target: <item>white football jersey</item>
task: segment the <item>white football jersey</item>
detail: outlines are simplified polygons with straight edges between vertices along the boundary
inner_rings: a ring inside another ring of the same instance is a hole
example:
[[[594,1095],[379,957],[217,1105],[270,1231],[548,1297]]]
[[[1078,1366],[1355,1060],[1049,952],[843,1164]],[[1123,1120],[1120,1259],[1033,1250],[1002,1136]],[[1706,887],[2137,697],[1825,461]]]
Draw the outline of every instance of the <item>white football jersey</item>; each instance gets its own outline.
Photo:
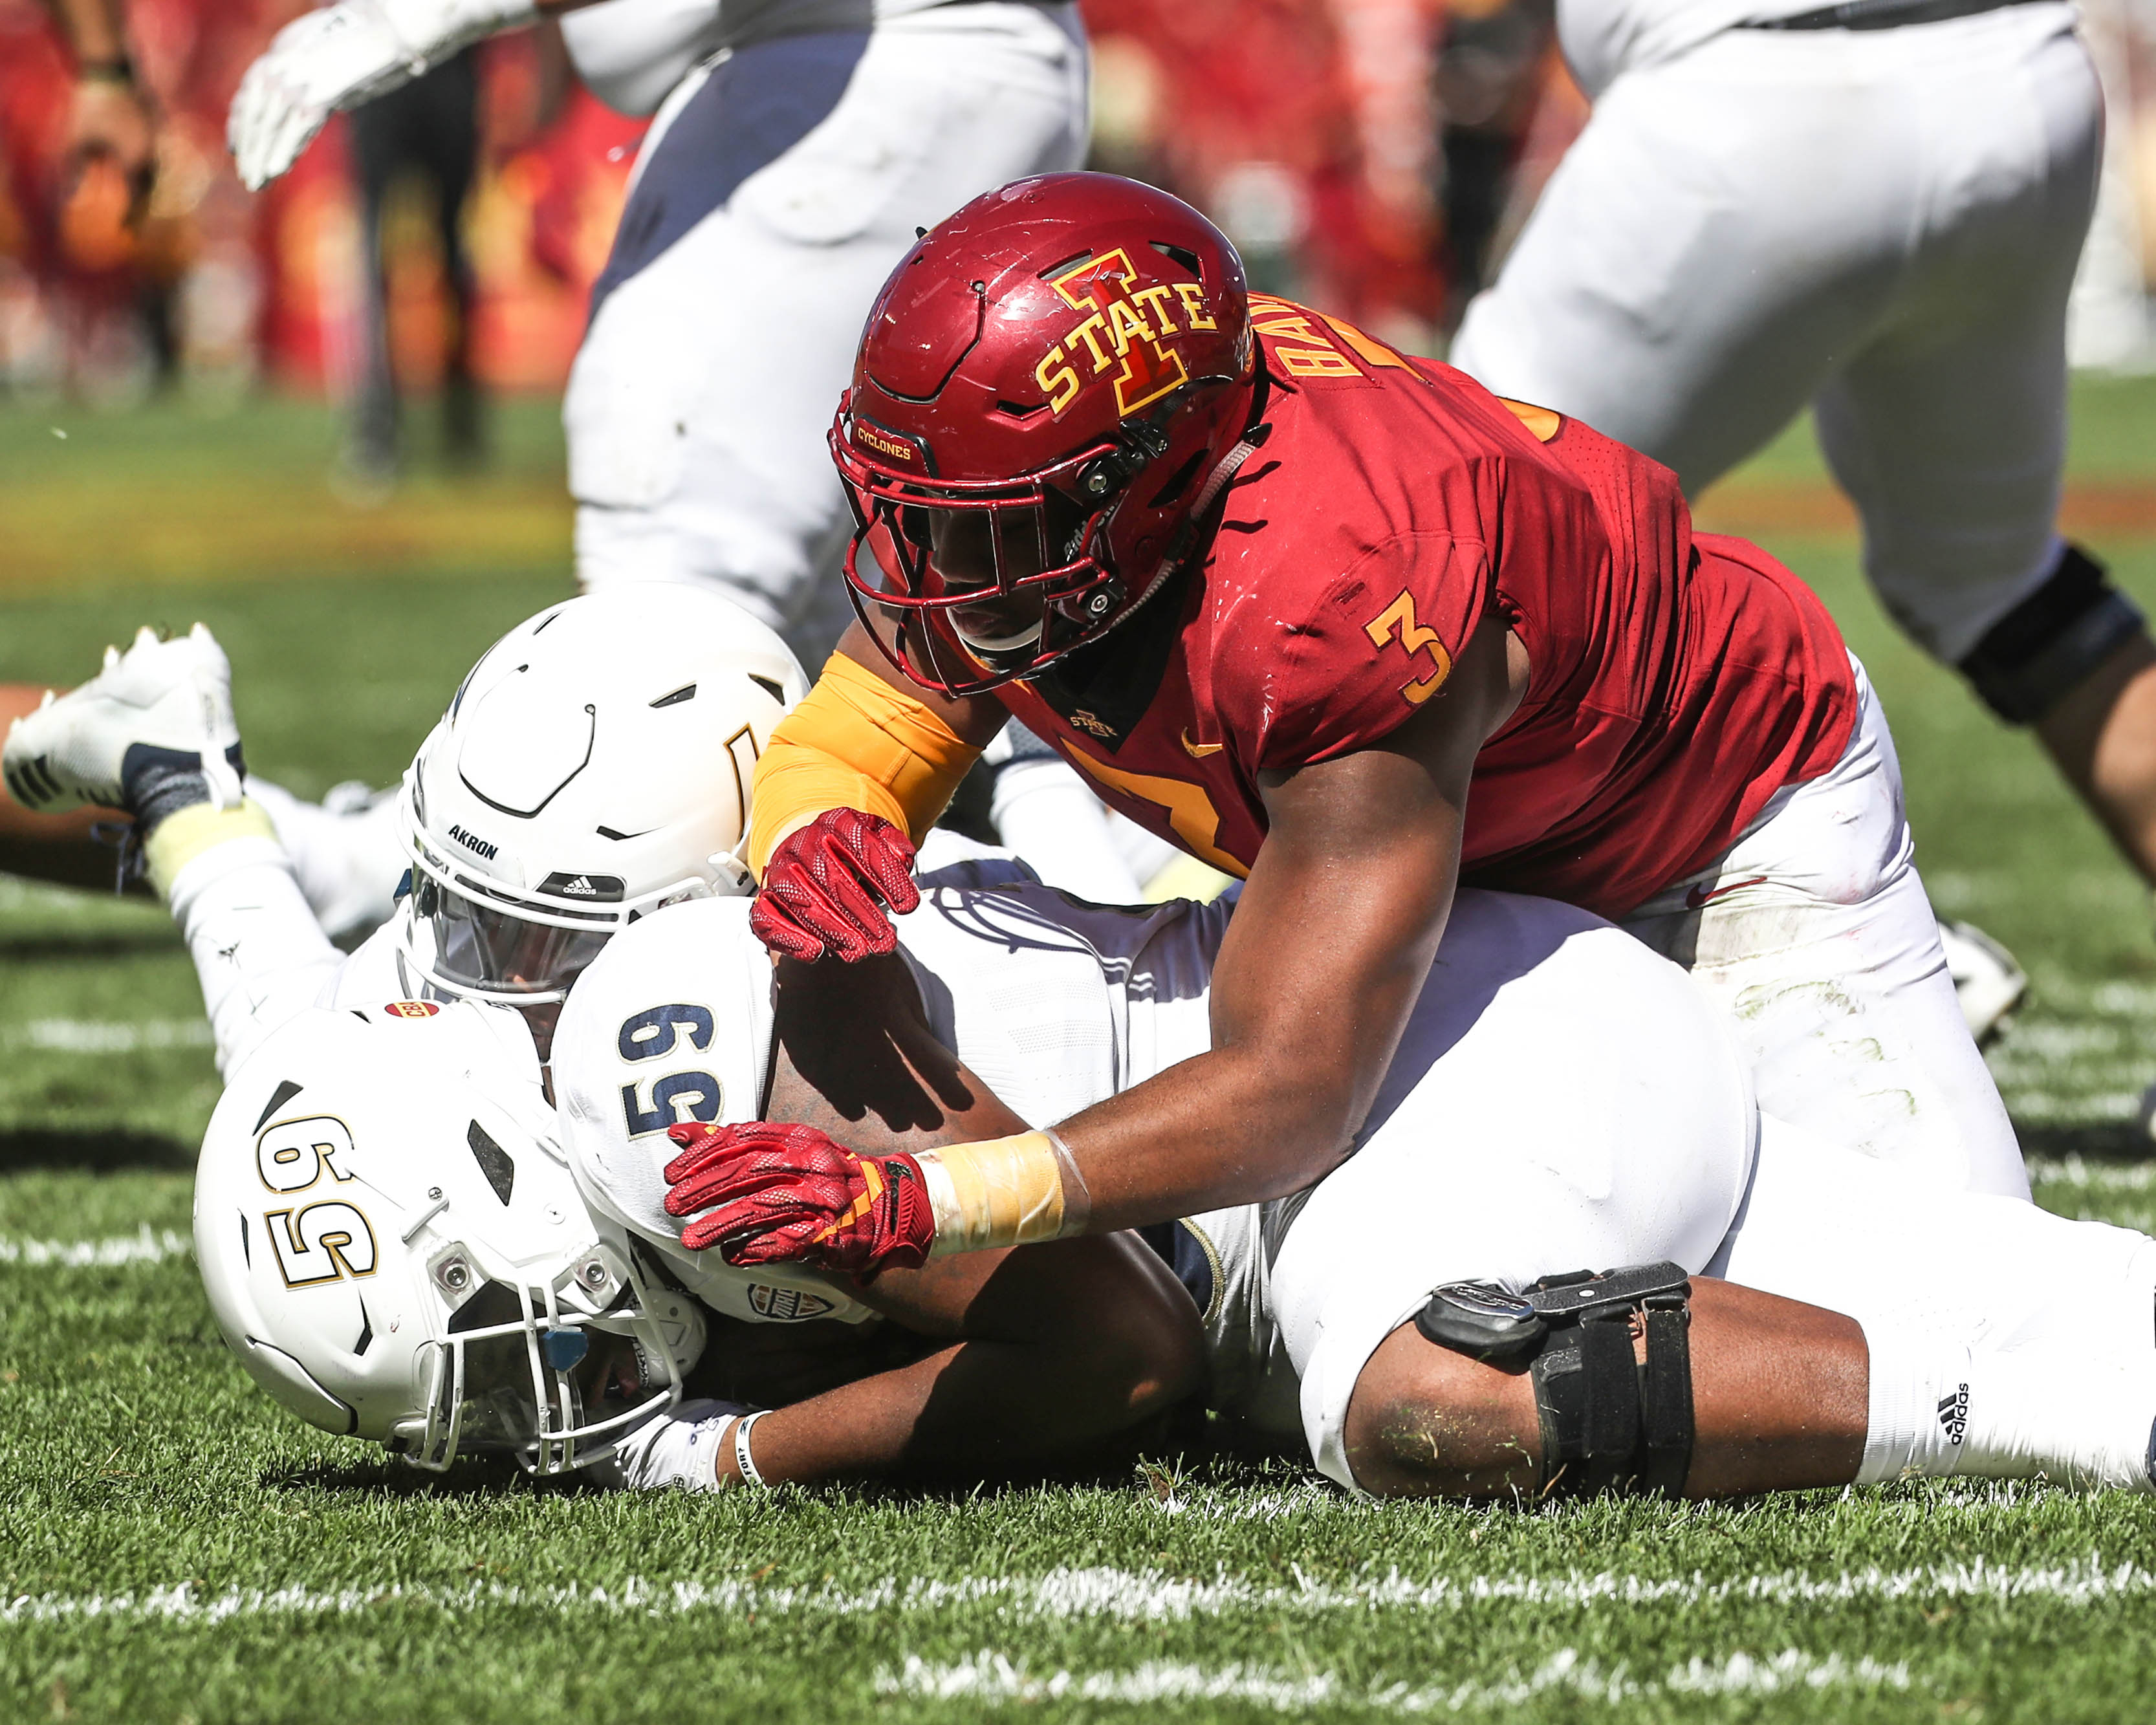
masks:
[[[1625,1134],[1671,1140],[1700,1170],[1702,1222],[1680,1243],[1702,1262],[1726,1228],[1738,1154],[1749,1141],[1750,1090],[1719,1029],[1681,1035],[1712,1012],[1681,972],[1591,913],[1543,899],[1466,890],[1459,894],[1426,988],[1353,1148],[1428,1159],[1443,1152],[1527,1167],[1538,1153],[1530,1113],[1573,1187],[1594,1195],[1607,1184],[1614,1133],[1629,1161],[1661,1167]],[[1209,1048],[1212,971],[1236,900],[1127,908],[1092,906],[1038,883],[1016,865],[992,856],[923,875],[921,906],[896,922],[901,950],[920,987],[932,1029],[1010,1108],[1033,1126],[1049,1126]],[[615,937],[572,989],[554,1044],[553,1082],[572,1173],[594,1208],[660,1250],[691,1291],[718,1310],[750,1318],[868,1316],[842,1281],[799,1269],[739,1271],[681,1248],[660,1170],[676,1152],[664,1131],[679,1118],[735,1123],[760,1117],[768,1099],[773,1007],[771,959],[748,928],[748,901],[714,899],[669,907]],[[1275,1268],[1312,1193],[1188,1218],[1172,1242],[1174,1267],[1202,1308],[1213,1405],[1281,1433],[1297,1428],[1299,1377],[1274,1288]],[[1610,1118],[1651,1071],[1664,1085],[1620,1132]],[[1353,1276],[1361,1249],[1329,1255],[1323,1282]],[[1717,1161],[1693,1148],[1711,1140],[1732,1152]]]
[[[570,991],[553,1044],[553,1083],[572,1168],[593,1207],[654,1245],[688,1289],[717,1311],[747,1319],[866,1318],[845,1279],[787,1266],[741,1271],[679,1245],[681,1221],[665,1214],[663,1167],[677,1153],[665,1128],[682,1120],[743,1122],[761,1117],[768,1100],[773,1012],[771,958],[748,928],[748,901],[715,899],[670,906],[616,936]],[[1059,1121],[1205,1047],[1209,976],[1228,908],[1180,902],[1132,911],[1086,906],[1033,881],[1011,864],[965,864],[923,876],[921,907],[897,922],[901,949],[921,987],[932,1028],[1016,1113],[1036,1126]]]

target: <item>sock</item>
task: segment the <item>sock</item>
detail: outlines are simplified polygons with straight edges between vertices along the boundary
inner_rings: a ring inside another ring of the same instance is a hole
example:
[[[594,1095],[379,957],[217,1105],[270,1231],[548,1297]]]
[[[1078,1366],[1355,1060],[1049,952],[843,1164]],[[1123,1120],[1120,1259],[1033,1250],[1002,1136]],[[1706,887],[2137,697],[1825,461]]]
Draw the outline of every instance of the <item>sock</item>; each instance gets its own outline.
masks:
[[[193,825],[198,843],[160,881],[193,961],[214,1037],[218,1069],[226,1073],[268,1033],[316,1000],[341,965],[341,957],[321,931],[297,885],[281,845],[240,819],[254,805],[219,812],[203,806],[170,819],[150,840],[153,874],[159,874],[158,852],[169,844],[176,855]]]
[[[199,855],[234,840],[253,838],[275,841],[275,830],[266,813],[251,801],[241,800],[234,807],[221,808],[200,795],[157,818],[153,824],[139,814],[137,829],[151,882],[160,896],[171,903],[173,888],[182,870]],[[199,775],[194,776],[198,788],[203,783]]]
[[[2156,1362],[2053,1347],[2005,1350],[1973,1349],[1953,1336],[1928,1326],[1866,1325],[1871,1363],[1869,1420],[1864,1455],[1856,1482],[1871,1484],[1912,1476],[2049,1477],[2057,1482],[2150,1489],[2151,1423],[2156,1423]]]
[[[1875,1484],[1907,1476],[1937,1477],[1956,1472],[1961,1442],[1964,1440],[1971,1371],[1969,1348],[1930,1326],[1906,1323],[1864,1325],[1870,1356],[1868,1425],[1863,1458],[1856,1479],[1858,1484]]]

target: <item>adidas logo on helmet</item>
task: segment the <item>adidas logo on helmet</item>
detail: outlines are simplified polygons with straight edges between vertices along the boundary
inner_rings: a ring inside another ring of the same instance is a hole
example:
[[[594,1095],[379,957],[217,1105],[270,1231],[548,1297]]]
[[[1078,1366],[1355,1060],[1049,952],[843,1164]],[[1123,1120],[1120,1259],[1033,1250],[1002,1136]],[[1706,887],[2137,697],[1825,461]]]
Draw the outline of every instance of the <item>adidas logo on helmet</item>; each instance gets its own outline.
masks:
[[[619,877],[586,873],[569,874],[566,871],[557,871],[546,877],[538,889],[542,893],[555,896],[579,898],[598,902],[619,902],[624,897],[624,883]]]

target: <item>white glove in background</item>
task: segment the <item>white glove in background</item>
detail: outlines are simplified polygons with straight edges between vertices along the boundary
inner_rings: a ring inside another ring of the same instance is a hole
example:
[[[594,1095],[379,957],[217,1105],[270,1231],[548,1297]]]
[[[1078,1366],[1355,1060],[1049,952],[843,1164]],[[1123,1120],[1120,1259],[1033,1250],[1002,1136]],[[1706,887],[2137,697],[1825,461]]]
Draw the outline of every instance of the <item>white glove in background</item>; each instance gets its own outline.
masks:
[[[537,17],[536,0],[341,0],[339,3],[306,14],[283,28],[243,77],[229,112],[227,140],[243,183],[256,191],[285,172],[333,112],[362,105],[404,84],[479,39]]]

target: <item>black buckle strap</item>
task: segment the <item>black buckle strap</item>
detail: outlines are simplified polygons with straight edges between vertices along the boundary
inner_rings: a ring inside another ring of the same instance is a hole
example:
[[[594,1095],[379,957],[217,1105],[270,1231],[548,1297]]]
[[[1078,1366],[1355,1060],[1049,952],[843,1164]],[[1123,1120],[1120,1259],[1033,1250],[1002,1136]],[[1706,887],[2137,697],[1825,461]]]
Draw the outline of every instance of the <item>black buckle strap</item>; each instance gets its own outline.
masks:
[[[1688,1471],[1696,1434],[1688,1331],[1690,1280],[1681,1265],[1664,1260],[1594,1274],[1583,1271],[1548,1277],[1517,1293],[1491,1282],[1453,1283],[1436,1289],[1414,1321],[1420,1333],[1433,1343],[1504,1369],[1531,1371],[1541,1427],[1543,1491],[1547,1495],[1594,1495],[1606,1491],[1678,1497]],[[1645,1360],[1635,1362],[1630,1324],[1636,1317],[1645,1330]]]

